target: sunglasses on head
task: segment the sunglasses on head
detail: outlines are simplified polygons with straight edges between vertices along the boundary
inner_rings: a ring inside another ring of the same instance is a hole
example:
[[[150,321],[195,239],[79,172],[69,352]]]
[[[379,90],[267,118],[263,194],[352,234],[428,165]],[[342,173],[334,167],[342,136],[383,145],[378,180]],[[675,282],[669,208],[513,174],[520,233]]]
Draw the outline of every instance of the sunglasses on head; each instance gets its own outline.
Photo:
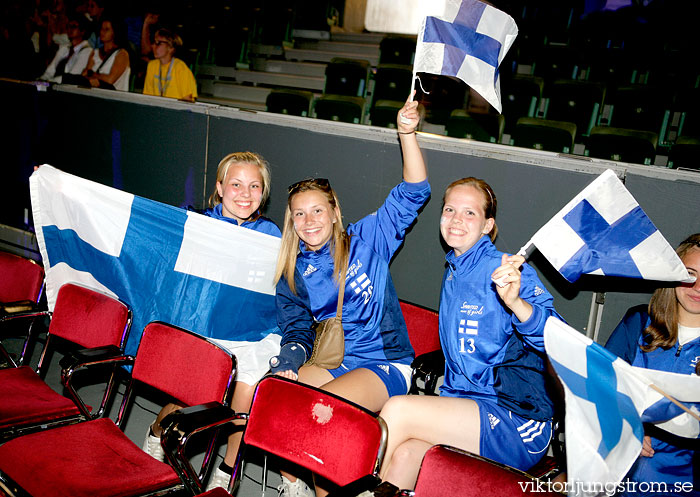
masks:
[[[330,185],[329,180],[325,178],[313,178],[300,181],[293,184],[288,187],[288,194],[292,194],[297,192],[306,187],[312,186],[316,186],[323,190],[330,190]]]
[[[688,244],[693,245],[699,248],[700,248],[700,240],[696,240],[692,239],[696,236],[692,235],[691,236],[687,238],[681,242],[681,245]]]

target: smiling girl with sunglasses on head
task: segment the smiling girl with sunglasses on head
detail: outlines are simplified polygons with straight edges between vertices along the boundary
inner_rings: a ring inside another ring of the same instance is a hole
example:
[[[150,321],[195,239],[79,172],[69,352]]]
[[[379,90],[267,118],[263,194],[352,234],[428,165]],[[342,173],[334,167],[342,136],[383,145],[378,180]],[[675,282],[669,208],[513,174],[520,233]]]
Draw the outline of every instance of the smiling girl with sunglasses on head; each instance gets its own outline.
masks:
[[[397,124],[403,159],[403,181],[390,192],[386,201],[377,211],[344,229],[339,201],[335,192],[326,179],[305,180],[290,186],[277,271],[277,291],[278,323],[283,333],[281,354],[271,361],[272,372],[335,393],[372,411],[378,411],[392,395],[405,394],[408,389],[413,353],[389,270],[389,262],[402,243],[407,229],[411,226],[430,195],[427,173],[415,133],[419,120],[417,102],[407,101],[399,113]],[[340,287],[344,283],[342,321],[344,335],[344,355],[338,367],[326,369],[315,365],[302,365],[312,356],[314,340],[313,324],[336,316]],[[283,472],[282,495],[314,495],[304,483]],[[317,493],[325,495],[325,491],[317,486]]]

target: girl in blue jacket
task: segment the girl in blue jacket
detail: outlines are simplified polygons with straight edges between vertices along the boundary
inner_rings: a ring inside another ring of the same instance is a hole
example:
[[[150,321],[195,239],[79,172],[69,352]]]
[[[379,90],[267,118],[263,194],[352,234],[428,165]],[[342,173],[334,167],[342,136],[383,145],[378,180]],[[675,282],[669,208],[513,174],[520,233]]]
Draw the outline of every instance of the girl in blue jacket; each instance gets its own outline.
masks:
[[[272,372],[330,391],[373,411],[379,411],[390,396],[407,393],[411,371],[410,365],[414,356],[389,271],[389,262],[402,243],[407,229],[412,225],[430,193],[426,170],[415,133],[419,120],[416,102],[407,101],[396,118],[403,159],[403,182],[393,189],[384,203],[376,212],[343,229],[340,206],[335,193],[326,179],[305,180],[290,186],[277,273],[277,293],[278,323],[283,333],[280,355],[271,361]],[[336,316],[341,271],[346,273],[346,280],[342,311],[342,321],[345,337],[344,357],[341,366],[330,370],[314,365],[302,365],[311,357],[314,338],[312,323]],[[280,490],[283,495],[313,495],[304,483],[285,472]],[[318,486],[316,494],[326,494]]]
[[[427,449],[436,444],[448,444],[523,470],[533,466],[546,452],[551,438],[553,407],[546,390],[543,333],[544,323],[549,316],[558,316],[552,305],[552,298],[523,257],[499,253],[492,242],[496,236],[496,197],[489,185],[478,178],[463,178],[448,186],[444,195],[440,229],[443,239],[452,249],[447,255],[447,268],[443,279],[439,312],[440,338],[446,361],[444,382],[439,396],[400,396],[391,398],[380,412],[389,427],[388,445],[381,474],[384,479],[402,488],[414,488],[421,460]]]
[[[269,165],[262,156],[251,152],[236,152],[227,155],[220,162],[217,169],[216,186],[209,199],[210,208],[205,211],[204,215],[232,224],[277,237],[281,237],[281,232],[275,223],[261,214],[262,209],[269,195],[270,189],[270,176]],[[275,329],[264,338],[254,343],[217,340],[226,348],[236,355],[238,362],[237,376],[231,406],[236,412],[248,412],[256,384],[268,370],[268,359],[279,352],[280,333]],[[208,490],[218,486],[227,487],[240,443],[241,432],[237,431],[230,435],[224,460],[220,467],[215,470],[206,489]],[[151,426],[144,442],[143,449],[152,456],[162,461],[165,457],[160,444],[161,427],[160,423],[168,414],[182,407],[171,403],[164,406]]]
[[[695,282],[657,289],[652,296],[648,306],[637,306],[630,309],[613,332],[606,344],[606,348],[634,366],[684,374],[700,374],[700,232],[690,236],[680,244],[676,251],[691,275],[696,277]],[[697,477],[698,463],[696,452],[698,441],[676,437],[652,425],[646,428],[649,433],[644,437],[641,455],[626,477],[632,482],[664,482],[670,485],[685,485],[684,491],[695,485],[695,492],[690,495],[700,495],[700,484],[693,474],[693,463]]]

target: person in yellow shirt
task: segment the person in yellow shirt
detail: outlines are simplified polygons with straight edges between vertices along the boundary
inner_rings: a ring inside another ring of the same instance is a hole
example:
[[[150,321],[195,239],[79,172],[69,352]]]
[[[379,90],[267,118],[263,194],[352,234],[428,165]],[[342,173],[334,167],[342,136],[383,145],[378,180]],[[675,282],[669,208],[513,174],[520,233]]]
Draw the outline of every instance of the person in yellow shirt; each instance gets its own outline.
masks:
[[[148,64],[144,85],[143,94],[173,98],[194,102],[197,96],[197,88],[196,81],[191,71],[185,63],[174,56],[176,49],[182,46],[182,38],[166,28],[160,28],[155,34],[152,46],[154,57]]]

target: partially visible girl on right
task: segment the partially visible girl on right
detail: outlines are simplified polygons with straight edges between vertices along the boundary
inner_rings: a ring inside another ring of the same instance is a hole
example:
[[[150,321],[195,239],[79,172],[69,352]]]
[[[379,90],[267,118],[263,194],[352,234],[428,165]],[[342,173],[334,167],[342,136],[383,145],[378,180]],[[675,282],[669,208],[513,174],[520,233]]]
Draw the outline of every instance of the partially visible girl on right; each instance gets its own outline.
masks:
[[[606,348],[634,366],[683,374],[700,374],[700,232],[686,238],[678,247],[676,251],[691,276],[696,278],[695,283],[684,283],[674,287],[659,288],[654,292],[648,305],[641,305],[629,309],[606,343]],[[653,434],[646,433],[641,454],[627,476],[630,481],[696,485],[696,492],[690,495],[699,495],[697,477],[698,465],[697,454],[698,440],[681,439],[659,429],[651,428]]]

